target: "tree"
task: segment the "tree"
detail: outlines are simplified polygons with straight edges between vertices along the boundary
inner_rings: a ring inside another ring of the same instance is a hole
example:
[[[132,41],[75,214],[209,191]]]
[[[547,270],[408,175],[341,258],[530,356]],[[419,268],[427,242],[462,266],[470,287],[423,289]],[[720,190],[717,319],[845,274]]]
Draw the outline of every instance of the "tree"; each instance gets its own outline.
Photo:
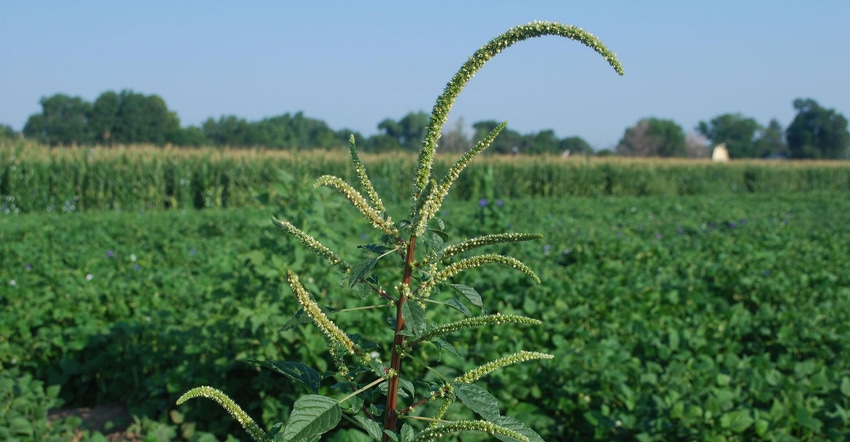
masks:
[[[106,91],[97,98],[91,109],[89,117],[89,129],[95,142],[108,145],[114,143],[122,144],[145,143],[151,143],[161,145],[174,142],[180,135],[180,127],[179,120],[174,112],[169,111],[164,100],[156,95],[147,96],[128,90],[124,90],[119,93],[112,91]]]
[[[208,144],[209,142],[202,129],[196,126],[187,126],[189,127],[179,129],[173,137],[171,141],[174,145],[189,147],[200,147]]]
[[[276,149],[296,149],[327,148],[342,144],[347,144],[347,137],[342,137],[334,131],[323,121],[304,116],[302,111],[291,115],[287,113],[282,115],[264,119],[256,123],[249,123],[251,135],[250,144],[263,146]]]
[[[174,112],[169,111],[164,100],[156,95],[147,96],[125,90],[118,95],[119,103],[114,119],[114,124],[111,135],[114,142],[126,144],[139,143],[151,143],[162,145],[173,140],[180,128],[179,120]]]
[[[766,128],[762,128],[755,144],[756,157],[763,158],[774,156],[785,156],[789,155],[788,148],[785,141],[784,130],[782,126],[776,119],[772,119]]]
[[[590,155],[594,153],[593,148],[583,138],[576,136],[568,137],[560,140],[558,144],[558,151],[562,153],[569,150],[570,155]]]
[[[117,93],[113,91],[108,91],[103,93],[95,100],[89,120],[89,125],[95,141],[102,144],[111,144],[113,140],[113,132],[117,125],[117,117],[121,104],[121,99]]]
[[[488,149],[489,153],[500,154],[508,154],[523,152],[526,143],[522,136],[517,132],[506,127],[501,132]],[[475,122],[472,126],[475,132],[473,136],[473,144],[487,137],[501,123],[493,120]]]
[[[616,149],[617,155],[647,157],[651,156],[666,157],[683,157],[687,155],[684,130],[675,121],[652,118],[646,118],[641,120],[634,126],[626,130]]]
[[[844,158],[847,154],[850,143],[850,133],[848,133],[848,121],[844,116],[832,109],[823,109],[814,99],[795,99],[792,106],[797,110],[797,114],[792,122],[786,130],[786,136],[788,148],[793,158],[808,159],[833,159]]]
[[[430,118],[424,111],[410,112],[397,122],[388,118],[382,121],[378,125],[378,129],[382,131],[386,135],[397,140],[398,144],[403,148],[410,150],[417,150],[420,148],[422,139],[424,135]]]
[[[524,137],[527,141],[521,144],[528,147],[521,153],[532,154],[544,154],[542,153],[559,154],[563,152],[559,149],[559,140],[552,129],[548,129],[540,131],[535,134],[529,134]]]
[[[7,125],[0,125],[0,139],[14,139],[19,137],[19,135],[11,126]]]
[[[217,146],[244,147],[251,146],[253,142],[252,127],[245,119],[241,119],[232,114],[227,116],[221,116],[217,121],[212,118],[208,118],[202,125],[201,129],[207,139],[213,144]]]
[[[92,139],[87,123],[91,108],[91,104],[78,97],[73,97],[63,94],[56,94],[52,96],[41,98],[40,103],[43,111],[39,114],[34,114],[29,117],[23,131],[25,136],[53,146],[89,143]]]
[[[739,113],[731,114],[727,113],[715,117],[708,123],[702,121],[697,125],[696,130],[710,140],[713,145],[726,143],[730,158],[750,158],[757,157],[756,144],[756,136],[762,128],[755,119],[746,117]]]

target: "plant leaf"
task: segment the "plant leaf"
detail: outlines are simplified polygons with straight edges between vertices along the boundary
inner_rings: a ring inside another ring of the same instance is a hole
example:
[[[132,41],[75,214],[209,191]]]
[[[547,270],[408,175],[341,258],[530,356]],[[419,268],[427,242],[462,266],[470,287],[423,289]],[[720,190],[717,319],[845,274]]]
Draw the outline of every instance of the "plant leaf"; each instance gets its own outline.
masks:
[[[447,240],[448,235],[443,232],[429,229],[430,233],[429,235],[423,235],[423,238],[426,249],[427,249],[436,253],[440,253],[445,246],[445,241],[444,236]]]
[[[445,306],[446,305],[461,312],[466,316],[472,316],[472,312],[463,304],[455,298],[451,298],[445,302]]]
[[[476,385],[463,383],[454,383],[453,385],[456,396],[461,402],[473,411],[482,416],[485,420],[492,421],[500,416],[497,399],[493,396],[485,389]]]
[[[381,426],[376,422],[372,420],[367,418],[361,414],[359,414],[354,416],[354,418],[361,427],[366,431],[369,436],[378,441],[382,441],[382,430]]]
[[[458,284],[447,284],[452,288],[462,294],[474,305],[478,307],[483,309],[483,302],[480,294],[472,287],[466,285]]]
[[[418,303],[411,301],[407,301],[401,306],[405,321],[405,328],[408,328],[412,332],[415,337],[419,337],[425,332],[427,324],[425,310]]]
[[[448,241],[449,240],[449,236],[445,231],[441,230],[433,229],[429,229],[432,233],[436,235],[444,242]]]
[[[409,393],[409,397],[415,397],[415,389],[414,384],[410,381],[399,377],[399,383],[403,391]]]
[[[370,272],[377,262],[377,258],[371,258],[366,260],[362,261],[356,263],[351,266],[351,271],[349,277],[349,288],[353,287]]]
[[[408,442],[413,440],[416,436],[415,431],[411,426],[406,423],[402,425],[401,432],[401,442]]]
[[[300,441],[318,436],[336,427],[341,418],[341,411],[336,400],[328,397],[316,395],[305,395],[296,400],[288,424],[284,430],[283,441]]]
[[[743,409],[736,410],[723,414],[720,418],[720,427],[729,429],[736,433],[742,433],[752,425],[754,421],[749,410]]]
[[[441,338],[437,338],[429,341],[440,349],[440,351],[445,350],[447,351],[456,357],[460,358],[460,355],[454,347],[448,342]]]
[[[312,368],[299,362],[286,361],[282,360],[277,361],[259,360],[249,360],[248,362],[257,364],[264,367],[272,370],[304,385],[313,393],[318,393],[320,382],[322,378],[318,372]]]
[[[367,244],[365,245],[358,245],[357,248],[365,249],[376,254],[381,255],[394,248],[379,244]]]
[[[504,428],[511,430],[528,438],[532,442],[545,442],[540,435],[520,421],[514,418],[506,416],[500,416],[495,419],[492,422]],[[507,442],[512,442],[517,440],[517,439],[502,435],[496,434],[494,436],[500,440]]]

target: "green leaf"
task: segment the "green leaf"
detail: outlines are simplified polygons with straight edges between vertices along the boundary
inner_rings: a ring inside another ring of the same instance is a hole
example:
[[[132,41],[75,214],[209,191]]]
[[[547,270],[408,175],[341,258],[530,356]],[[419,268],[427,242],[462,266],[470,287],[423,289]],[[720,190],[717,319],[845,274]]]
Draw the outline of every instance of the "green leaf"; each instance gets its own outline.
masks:
[[[262,265],[265,261],[265,255],[264,251],[260,250],[254,250],[247,252],[243,253],[237,256],[238,259],[243,262],[249,262],[256,266]]]
[[[474,305],[480,308],[483,308],[483,302],[480,294],[472,287],[466,285],[458,284],[447,284],[452,288],[462,294]]]
[[[284,430],[283,441],[299,441],[319,436],[336,427],[341,418],[341,412],[335,399],[317,395],[305,395],[296,400],[288,424]]]
[[[410,381],[399,377],[399,382],[400,386],[404,392],[408,392],[410,398],[415,397],[415,389],[414,384]]]
[[[384,430],[384,434],[388,435],[388,436],[392,442],[399,442],[399,438],[397,434],[394,432],[388,430]]]
[[[486,420],[491,421],[499,417],[500,413],[497,399],[493,396],[485,389],[476,385],[463,383],[454,383],[453,385],[457,398],[465,405],[473,411],[480,415]]]
[[[402,306],[402,311],[405,321],[405,328],[409,329],[413,334],[414,336],[419,337],[425,332],[427,324],[425,310],[417,302],[407,301]]]
[[[450,353],[456,357],[460,358],[460,355],[454,347],[448,342],[441,338],[437,338],[429,341],[436,346],[441,350],[446,350]]]
[[[247,362],[256,364],[270,369],[291,379],[301,383],[314,393],[318,393],[318,391],[321,379],[321,375],[314,369],[301,363],[281,360],[277,361],[257,360],[250,360]]]
[[[736,410],[723,414],[720,418],[721,427],[729,429],[737,433],[742,433],[753,424],[754,421],[749,410]]]
[[[373,420],[367,418],[361,414],[359,414],[353,417],[357,422],[369,435],[369,436],[378,441],[382,441],[382,430],[381,426]]]
[[[446,301],[445,304],[450,307],[461,312],[466,316],[472,316],[472,313],[466,306],[456,299],[453,298]]]
[[[443,242],[445,242],[449,240],[449,235],[445,232],[442,230],[433,229],[429,229],[429,231],[438,236],[442,241]]]
[[[362,279],[366,277],[366,276],[376,264],[377,260],[376,258],[371,258],[366,260],[358,262],[352,265],[349,278],[349,288],[353,287]]]
[[[416,434],[414,429],[406,423],[402,425],[401,432],[401,442],[406,442],[411,441],[415,438]]]
[[[448,236],[445,232],[437,231],[429,229],[431,233],[430,235],[424,235],[423,238],[426,249],[438,253],[442,251],[445,246],[444,237],[448,238]]]
[[[499,416],[495,419],[491,420],[493,423],[518,433],[528,438],[530,442],[545,442],[540,435],[520,421],[514,418],[506,416]],[[500,440],[507,442],[517,441],[516,439],[503,435],[495,434],[494,436]]]
[[[383,245],[379,244],[368,244],[366,245],[358,245],[357,248],[365,249],[376,254],[381,255],[394,248]]]

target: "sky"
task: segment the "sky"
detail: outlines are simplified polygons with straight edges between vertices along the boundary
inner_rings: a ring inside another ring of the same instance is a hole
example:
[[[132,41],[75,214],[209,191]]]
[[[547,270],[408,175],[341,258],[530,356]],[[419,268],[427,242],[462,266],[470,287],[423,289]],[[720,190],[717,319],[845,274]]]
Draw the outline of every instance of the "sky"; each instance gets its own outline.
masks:
[[[618,56],[626,75],[619,77],[599,55],[576,42],[552,36],[520,42],[492,59],[468,84],[451,111],[448,127],[485,120],[508,121],[508,127],[524,134],[552,128],[558,137],[580,136],[597,149],[614,148],[626,129],[645,116],[674,120],[689,134],[698,123],[726,113],[740,113],[765,125],[774,117],[786,128],[796,114],[791,103],[797,98],[813,98],[822,106],[850,117],[850,3],[845,0],[793,1],[553,1],[301,1],[78,1],[0,1],[0,122],[21,131],[29,116],[41,111],[39,99],[61,92],[93,102],[102,92],[127,90],[162,97],[184,126],[201,124],[204,120],[232,114],[250,121],[299,111],[326,122],[333,130],[350,129],[367,136],[377,134],[377,123],[387,118],[398,120],[410,111],[430,111],[451,75],[478,48],[510,27],[537,20],[556,21],[581,27],[594,34]]]

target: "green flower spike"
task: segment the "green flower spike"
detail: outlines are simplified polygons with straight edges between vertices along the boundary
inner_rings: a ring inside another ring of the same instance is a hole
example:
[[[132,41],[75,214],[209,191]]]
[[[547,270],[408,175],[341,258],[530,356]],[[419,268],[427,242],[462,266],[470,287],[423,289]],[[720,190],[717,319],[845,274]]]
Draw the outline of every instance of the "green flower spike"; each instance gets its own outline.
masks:
[[[314,238],[296,227],[288,221],[272,218],[273,223],[291,235],[295,237],[313,251],[319,256],[325,259],[333,265],[335,265],[345,272],[349,271],[351,266],[334,252]]]
[[[494,325],[510,324],[529,325],[540,325],[543,323],[539,320],[518,315],[502,315],[497,313],[493,315],[482,316],[467,318],[461,320],[436,327],[428,331],[418,338],[409,343],[410,346],[455,332],[475,327],[480,327]]]
[[[497,359],[470,371],[461,376],[455,378],[454,382],[459,383],[472,383],[484,376],[504,367],[531,360],[542,359],[553,359],[554,355],[538,352],[521,351],[517,353]]]
[[[355,171],[359,178],[362,186],[377,212],[382,213],[386,211],[382,202],[366,172],[365,166],[360,159],[356,149],[355,138],[353,134],[349,137],[349,151],[355,170]]]
[[[412,442],[435,440],[442,440],[449,436],[462,431],[472,431],[481,432],[493,435],[497,435],[506,436],[524,442],[530,441],[526,436],[511,430],[486,421],[459,421],[440,424],[428,427],[416,436]]]
[[[525,233],[503,233],[501,234],[492,234],[466,240],[459,243],[445,247],[442,251],[441,258],[446,259],[459,255],[473,249],[495,244],[520,242],[540,239],[544,235]],[[422,260],[419,264],[420,267],[430,262],[430,257]]]
[[[319,178],[316,182],[314,186],[318,187],[324,185],[336,189],[347,199],[367,218],[372,222],[373,226],[382,230],[389,235],[393,237],[398,237],[398,231],[389,218],[383,219],[383,212],[371,207],[364,197],[348,183],[335,176],[326,175]]]
[[[419,195],[429,180],[433,161],[441,131],[448,118],[448,114],[461,91],[472,77],[491,59],[503,50],[521,41],[540,36],[553,35],[569,38],[583,44],[600,54],[614,69],[620,75],[624,74],[623,68],[613,53],[604,46],[598,38],[580,28],[559,23],[535,21],[531,23],[513,28],[495,38],[476,51],[463,65],[447,84],[443,92],[436,100],[420,151],[413,192],[414,201]]]
[[[318,304],[312,298],[300,282],[296,274],[290,270],[287,273],[287,281],[296,296],[304,311],[311,320],[324,335],[331,345],[335,344],[343,347],[347,350],[349,354],[356,355],[365,360],[368,356],[331,320],[322,312]]]
[[[432,279],[428,281],[429,285],[433,285],[444,281],[467,269],[480,266],[486,264],[495,263],[507,265],[524,273],[531,277],[539,284],[541,281],[534,271],[517,259],[512,257],[494,254],[485,254],[472,257],[450,264],[436,274]]]
[[[192,389],[183,394],[177,401],[175,405],[180,405],[190,399],[201,397],[211,399],[220,404],[249,434],[255,441],[262,442],[271,442],[264,432],[237,404],[221,391],[208,386],[200,386]]]
[[[421,235],[427,227],[427,223],[436,215],[444,199],[447,195],[451,186],[465,168],[477,154],[488,148],[498,134],[506,127],[507,123],[504,122],[498,126],[484,139],[478,142],[474,147],[459,158],[442,180],[439,186],[423,189],[426,194],[426,199],[422,208],[419,212],[419,217],[414,231],[417,236]]]

